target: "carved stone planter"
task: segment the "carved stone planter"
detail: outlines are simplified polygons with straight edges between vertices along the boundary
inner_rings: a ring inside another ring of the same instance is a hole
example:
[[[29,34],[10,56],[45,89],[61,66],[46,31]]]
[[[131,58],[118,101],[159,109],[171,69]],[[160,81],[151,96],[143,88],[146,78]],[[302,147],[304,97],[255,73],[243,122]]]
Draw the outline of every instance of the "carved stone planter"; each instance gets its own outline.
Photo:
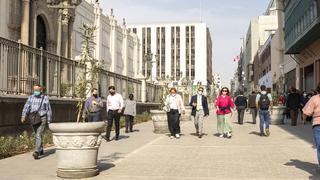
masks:
[[[150,112],[151,114],[154,127],[154,133],[161,134],[169,133],[167,117],[167,113],[165,111],[159,110],[151,110]]]
[[[272,114],[270,114],[270,124],[276,125],[283,124],[284,124],[284,114],[283,114],[286,108],[285,106],[275,106],[274,105]]]
[[[94,122],[92,123],[53,123],[49,124],[49,128],[53,133],[53,141],[55,145],[58,161],[58,165],[57,176],[63,178],[85,178],[94,176],[99,173],[97,166],[97,162],[98,150],[100,146],[101,142],[101,134],[105,127],[105,122]]]
[[[191,120],[190,116],[191,116],[192,107],[190,106],[185,106],[185,114],[183,115],[181,115],[181,120],[184,121],[190,121]]]

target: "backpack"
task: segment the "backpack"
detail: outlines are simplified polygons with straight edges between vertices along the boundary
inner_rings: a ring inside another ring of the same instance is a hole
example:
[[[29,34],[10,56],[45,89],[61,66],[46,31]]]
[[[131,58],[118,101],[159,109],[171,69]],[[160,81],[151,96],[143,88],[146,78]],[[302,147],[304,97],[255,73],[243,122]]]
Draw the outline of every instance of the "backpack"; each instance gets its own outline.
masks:
[[[261,94],[260,92],[260,98],[258,102],[259,108],[259,109],[264,110],[268,110],[270,105],[270,101],[268,97],[268,94]]]

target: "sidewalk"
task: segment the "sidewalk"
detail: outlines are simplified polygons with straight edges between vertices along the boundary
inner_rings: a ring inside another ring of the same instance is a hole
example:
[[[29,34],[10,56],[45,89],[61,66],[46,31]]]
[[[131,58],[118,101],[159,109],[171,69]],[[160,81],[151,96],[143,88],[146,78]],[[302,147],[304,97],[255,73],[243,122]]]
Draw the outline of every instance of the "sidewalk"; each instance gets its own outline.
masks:
[[[124,135],[122,130],[122,137],[118,142],[114,141],[109,143],[103,142],[99,152],[99,164],[101,172],[98,176],[90,179],[131,180],[189,180],[201,179],[205,180],[210,179],[320,179],[315,170],[317,164],[316,159],[316,153],[312,143],[312,133],[310,125],[293,127],[289,126],[289,124],[277,126],[271,126],[271,137],[261,137],[258,135],[259,129],[259,124],[254,125],[250,123],[251,115],[245,114],[246,123],[242,126],[235,123],[233,125],[234,136],[230,139],[220,138],[213,135],[216,133],[216,123],[215,116],[211,116],[205,120],[205,128],[204,130],[207,135],[200,139],[192,134],[194,130],[193,122],[182,122],[182,135],[181,139],[171,139],[164,135],[157,135],[152,133],[153,127],[152,122],[141,124],[134,127],[140,131]],[[44,158],[37,161],[33,160],[30,153],[25,154],[5,159],[0,161],[0,167],[1,179],[31,179],[58,179],[55,174],[56,168],[56,157],[53,150],[48,150],[51,154]]]

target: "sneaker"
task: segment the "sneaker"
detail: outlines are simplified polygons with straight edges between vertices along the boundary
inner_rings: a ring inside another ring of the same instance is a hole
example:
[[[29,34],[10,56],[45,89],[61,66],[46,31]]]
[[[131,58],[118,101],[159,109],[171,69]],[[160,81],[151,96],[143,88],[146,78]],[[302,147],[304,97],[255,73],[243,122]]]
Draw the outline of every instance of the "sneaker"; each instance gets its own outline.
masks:
[[[231,138],[232,136],[232,135],[229,131],[227,134],[227,138]]]
[[[179,136],[181,135],[177,134],[174,136],[178,139],[181,137]]]
[[[170,139],[173,139],[174,137],[175,136],[170,136]]]
[[[261,138],[262,137],[266,135],[264,133],[260,133]]]
[[[266,136],[270,136],[270,131],[268,127],[266,130]]]
[[[39,154],[40,156],[43,155],[44,155],[44,150],[41,150]]]
[[[203,135],[204,134],[199,134],[198,137],[199,138],[201,139]]]
[[[33,156],[35,160],[39,159],[39,153],[37,152],[35,152],[31,155]]]
[[[220,134],[219,137],[222,138],[225,136],[222,134]]]

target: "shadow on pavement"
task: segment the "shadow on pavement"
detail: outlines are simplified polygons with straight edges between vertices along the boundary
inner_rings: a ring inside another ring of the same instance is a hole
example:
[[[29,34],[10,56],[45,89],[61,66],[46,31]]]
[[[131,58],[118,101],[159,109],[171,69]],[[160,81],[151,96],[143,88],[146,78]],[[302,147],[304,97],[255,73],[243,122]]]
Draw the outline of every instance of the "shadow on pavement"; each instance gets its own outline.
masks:
[[[310,174],[311,176],[308,178],[313,180],[320,179],[320,170],[317,164],[315,164],[308,162],[301,161],[297,159],[291,159],[290,162],[285,163],[287,164],[283,164],[287,166],[292,166],[302,170]]]
[[[253,131],[248,134],[250,134],[260,136],[260,132]]]
[[[288,120],[285,120],[285,124],[283,125],[277,125],[278,127],[295,136],[298,138],[303,140],[311,144],[314,144],[312,128],[313,127],[309,124],[305,125],[301,125],[301,123],[300,123],[296,126],[291,126],[290,123],[290,119],[286,119]]]
[[[44,155],[43,155],[39,158],[44,158],[49,156],[55,153],[57,151],[54,149],[48,149],[50,150],[46,150],[44,151]]]
[[[98,163],[112,163],[119,159],[121,159],[125,157],[123,153],[120,153],[116,152],[107,156],[101,156],[103,157],[99,158]]]
[[[99,172],[102,172],[112,168],[116,166],[115,165],[111,163],[99,162],[98,161],[98,166]]]

